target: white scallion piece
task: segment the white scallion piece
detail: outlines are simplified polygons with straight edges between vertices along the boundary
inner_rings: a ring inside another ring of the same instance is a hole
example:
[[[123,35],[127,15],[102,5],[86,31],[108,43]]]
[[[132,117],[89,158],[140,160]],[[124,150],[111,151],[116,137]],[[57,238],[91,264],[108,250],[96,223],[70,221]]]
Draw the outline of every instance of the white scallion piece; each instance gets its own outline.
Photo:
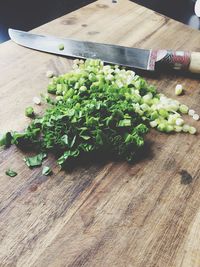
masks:
[[[196,132],[196,128],[191,126],[189,129],[189,133],[191,134],[195,134]]]
[[[199,119],[200,118],[198,114],[194,114],[193,117],[194,120],[198,121]]]
[[[106,77],[106,80],[113,80],[114,78],[114,76],[113,75],[109,73]]]
[[[50,70],[46,72],[46,77],[51,78],[55,75],[54,74],[52,70],[51,72]]]
[[[181,84],[177,84],[175,88],[175,95],[177,95],[177,96],[182,94],[183,90],[183,86]]]
[[[80,62],[80,60],[79,59],[76,59],[72,62],[75,62],[73,63],[78,65]]]
[[[176,132],[181,132],[183,130],[182,126],[174,126],[175,133]]]
[[[39,105],[41,104],[41,101],[39,97],[34,97],[33,100],[34,104]]]
[[[189,109],[186,105],[182,104],[181,104],[179,108],[180,112],[184,114],[187,114]]]
[[[196,112],[192,109],[189,109],[188,114],[189,116],[193,116],[195,113]]]
[[[157,126],[158,125],[157,121],[151,121],[150,124],[151,127],[153,128]]]
[[[184,124],[183,127],[183,132],[186,132],[184,133],[189,132],[190,128],[191,127],[187,124]]]
[[[176,121],[176,125],[178,126],[182,126],[184,124],[184,120],[180,118],[177,118]]]

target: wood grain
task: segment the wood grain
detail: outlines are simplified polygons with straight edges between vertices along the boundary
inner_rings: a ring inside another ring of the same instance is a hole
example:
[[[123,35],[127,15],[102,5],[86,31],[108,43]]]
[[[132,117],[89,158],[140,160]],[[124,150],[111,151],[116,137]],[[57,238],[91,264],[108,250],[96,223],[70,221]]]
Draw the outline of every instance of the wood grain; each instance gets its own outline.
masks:
[[[155,267],[200,267],[200,237],[199,233],[200,221],[200,166],[199,155],[200,145],[199,134],[192,136],[182,134],[170,135],[162,134],[152,130],[147,139],[148,144],[142,158],[132,165],[122,162],[89,162],[84,166],[78,165],[74,170],[65,172],[59,170],[52,155],[44,162],[53,168],[53,175],[48,177],[42,176],[41,169],[28,170],[23,161],[24,154],[14,147],[0,152],[0,267],[42,267],[85,266],[94,267],[98,266]],[[36,29],[32,32],[95,41],[145,48],[162,49],[177,49],[199,51],[200,33],[172,20],[126,0],[115,2],[101,0],[79,10],[55,20]],[[48,80],[45,76],[46,70],[52,70],[58,74],[68,71],[71,67],[71,60],[26,49],[10,42],[0,45],[0,86],[1,90],[0,105],[0,132],[12,129],[21,130],[30,122],[24,115],[24,108],[32,103],[33,97],[45,92]],[[173,74],[158,74],[153,75],[143,74],[150,82],[157,86],[159,91],[173,98],[175,85],[180,82],[186,90],[184,95],[179,99],[200,113],[200,93],[199,78]],[[18,172],[18,176],[10,178],[4,174],[6,169],[11,167]],[[200,131],[199,123],[190,121]],[[41,111],[42,107],[37,107],[37,112]]]

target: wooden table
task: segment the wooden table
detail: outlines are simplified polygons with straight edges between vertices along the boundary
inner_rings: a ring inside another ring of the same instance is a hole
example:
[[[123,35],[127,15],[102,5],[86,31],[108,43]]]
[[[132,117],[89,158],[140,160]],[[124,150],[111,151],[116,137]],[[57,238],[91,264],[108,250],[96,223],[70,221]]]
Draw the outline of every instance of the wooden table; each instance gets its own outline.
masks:
[[[187,267],[200,266],[200,146],[199,133],[195,136],[183,134],[166,135],[152,130],[147,139],[151,145],[142,159],[136,163],[131,165],[124,162],[94,163],[78,167],[71,172],[60,171],[52,156],[45,163],[52,166],[54,174],[48,177],[42,176],[41,169],[28,170],[23,161],[23,154],[14,147],[0,152],[0,266],[47,267],[75,266],[136,267],[172,267],[177,266]],[[94,41],[146,48],[168,48],[200,51],[200,33],[172,20],[126,0],[122,0],[116,3],[106,0],[101,0],[38,28],[32,32]],[[48,80],[45,76],[47,70],[54,70],[57,74],[67,72],[71,67],[72,61],[67,59],[26,49],[10,41],[0,45],[0,132],[12,129],[21,130],[30,122],[24,115],[25,106],[32,105],[32,98],[46,91]],[[186,94],[178,98],[200,113],[200,88],[198,79],[175,75],[165,74],[154,77],[147,77],[150,82],[158,86],[158,90],[174,98],[174,88],[177,83],[183,84]],[[18,172],[18,176],[11,178],[3,174],[9,166]],[[194,122],[195,126],[200,130],[199,122]],[[185,180],[185,174],[192,179]]]

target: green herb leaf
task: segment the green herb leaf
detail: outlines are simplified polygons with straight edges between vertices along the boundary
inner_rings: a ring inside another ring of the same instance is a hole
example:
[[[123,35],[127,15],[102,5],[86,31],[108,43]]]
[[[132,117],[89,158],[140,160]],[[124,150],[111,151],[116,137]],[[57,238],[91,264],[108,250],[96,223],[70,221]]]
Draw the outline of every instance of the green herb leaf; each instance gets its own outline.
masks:
[[[41,166],[42,164],[43,158],[44,160],[47,156],[47,154],[45,153],[41,153],[33,157],[26,157],[24,160],[28,167],[34,167]]]
[[[11,145],[12,139],[12,134],[9,132],[5,133],[7,134],[1,135],[0,136],[0,148],[2,146],[9,147]]]
[[[92,136],[82,135],[81,133],[80,137],[85,140],[89,140],[91,137]]]
[[[63,135],[61,138],[62,142],[66,145],[68,145],[69,144],[68,135]]]
[[[28,117],[33,118],[34,116],[34,109],[31,107],[27,107],[25,110],[25,115]]]
[[[44,165],[42,172],[43,175],[47,176],[51,174],[52,172],[53,171],[49,168],[51,167],[45,166]]]
[[[14,171],[10,169],[8,169],[5,173],[7,176],[14,177],[17,175],[17,172]]]

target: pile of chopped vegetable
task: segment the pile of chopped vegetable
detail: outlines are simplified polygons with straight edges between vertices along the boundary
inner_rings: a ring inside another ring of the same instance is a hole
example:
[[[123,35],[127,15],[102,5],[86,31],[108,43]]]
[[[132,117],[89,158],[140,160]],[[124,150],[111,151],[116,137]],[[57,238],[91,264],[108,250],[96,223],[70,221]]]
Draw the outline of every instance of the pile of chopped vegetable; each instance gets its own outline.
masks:
[[[107,151],[128,161],[133,160],[137,152],[144,144],[144,136],[150,127],[166,133],[173,132],[187,132],[194,135],[197,129],[185,123],[182,114],[186,114],[190,111],[187,106],[179,103],[179,101],[171,99],[162,94],[159,94],[153,86],[147,84],[145,80],[137,75],[132,70],[126,70],[117,66],[104,65],[102,61],[98,60],[74,60],[73,71],[57,77],[53,77],[48,87],[48,93],[55,95],[56,97],[46,96],[48,107],[42,116],[37,116],[31,107],[26,108],[26,115],[32,118],[32,121],[25,131],[21,133],[16,132],[6,133],[0,141],[0,145],[9,145],[10,143],[20,146],[31,146],[39,148],[41,159],[49,151],[55,152],[58,157],[58,164],[62,166],[68,159],[76,158],[81,155],[94,152],[103,151]],[[30,159],[25,159],[26,162],[30,165]],[[38,160],[32,159],[37,166]]]

